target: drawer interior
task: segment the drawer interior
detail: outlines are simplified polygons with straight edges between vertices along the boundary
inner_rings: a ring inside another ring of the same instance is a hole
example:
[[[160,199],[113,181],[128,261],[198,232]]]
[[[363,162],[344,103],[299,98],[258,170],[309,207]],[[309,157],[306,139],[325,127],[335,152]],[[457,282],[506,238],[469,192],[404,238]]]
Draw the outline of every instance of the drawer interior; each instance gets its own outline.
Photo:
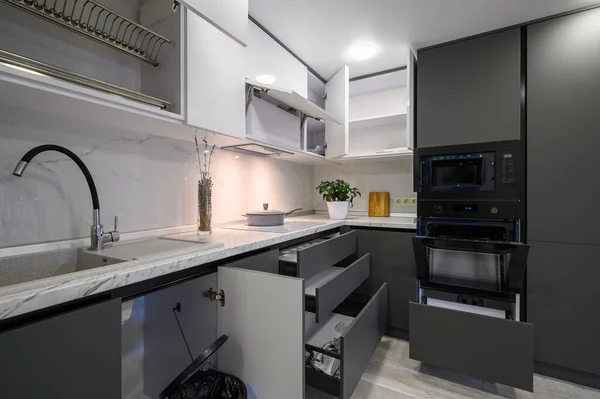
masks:
[[[305,336],[306,350],[321,361],[309,363],[312,356],[307,356],[306,377],[306,385],[327,393],[332,396],[346,399],[350,398],[379,343],[385,331],[387,324],[387,286],[385,282],[362,309],[342,313],[342,306],[339,313],[331,313],[327,319],[317,323],[315,314],[305,311]],[[356,317],[349,315],[357,313]]]
[[[533,328],[531,324],[459,310],[414,303],[409,304],[410,341],[410,358],[437,366],[454,370],[529,391],[533,391]]]

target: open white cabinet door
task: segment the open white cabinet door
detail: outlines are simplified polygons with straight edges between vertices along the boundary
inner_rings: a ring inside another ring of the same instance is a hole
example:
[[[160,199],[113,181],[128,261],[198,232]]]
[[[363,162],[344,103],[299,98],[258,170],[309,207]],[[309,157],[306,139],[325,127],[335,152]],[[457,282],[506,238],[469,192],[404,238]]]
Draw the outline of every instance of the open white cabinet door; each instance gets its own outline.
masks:
[[[219,370],[232,374],[242,379],[249,387],[248,398],[272,398],[303,399],[304,392],[304,281],[300,279],[230,267],[218,267],[218,288],[224,291],[225,301],[218,311],[219,336],[225,334],[229,336],[229,341],[219,349],[218,366]]]
[[[326,159],[336,159],[347,155],[349,151],[349,70],[348,66],[344,66],[325,84],[326,96],[326,111],[332,115],[340,124],[330,122],[326,122],[326,140],[327,146]]]
[[[248,0],[178,0],[191,11],[199,16],[237,42],[245,47],[247,43],[248,17]]]
[[[414,150],[415,125],[416,115],[416,80],[417,62],[416,53],[412,46],[408,46],[407,71],[407,136],[408,140],[407,147]]]
[[[187,48],[187,63],[186,67],[187,77],[187,125],[238,138],[245,138],[246,132],[244,54],[244,48],[232,41],[219,30],[189,10],[186,10]]]

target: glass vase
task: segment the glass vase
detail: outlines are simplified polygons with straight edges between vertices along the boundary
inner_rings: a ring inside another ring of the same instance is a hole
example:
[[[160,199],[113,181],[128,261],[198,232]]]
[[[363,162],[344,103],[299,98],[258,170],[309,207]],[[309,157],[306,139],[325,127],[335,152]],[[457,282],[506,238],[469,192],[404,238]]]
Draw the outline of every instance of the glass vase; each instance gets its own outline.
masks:
[[[212,234],[212,179],[202,179],[198,181],[198,206],[197,229],[197,235],[208,235]]]

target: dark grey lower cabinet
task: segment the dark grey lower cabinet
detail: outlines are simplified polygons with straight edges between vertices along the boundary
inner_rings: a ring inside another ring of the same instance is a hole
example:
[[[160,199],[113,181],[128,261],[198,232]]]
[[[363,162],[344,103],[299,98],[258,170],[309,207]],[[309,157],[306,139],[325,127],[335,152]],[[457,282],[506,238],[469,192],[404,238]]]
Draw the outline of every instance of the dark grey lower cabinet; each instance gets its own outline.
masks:
[[[370,278],[360,287],[358,292],[368,294],[376,290],[386,281],[388,286],[388,329],[387,334],[405,337],[408,330],[409,302],[417,300],[417,289],[416,268],[413,255],[412,238],[416,233],[414,232],[358,229],[358,256],[362,256],[368,253],[371,255],[371,271]]]
[[[533,391],[533,328],[531,324],[416,303],[410,303],[410,358],[434,365],[462,372],[529,391]]]
[[[531,242],[528,264],[528,321],[534,325],[535,335],[535,361],[542,362],[594,374],[600,375],[600,346],[598,342],[600,335],[600,297],[598,289],[600,282],[600,246]]]
[[[120,299],[98,304],[0,334],[0,398],[96,399],[121,398],[121,303]]]

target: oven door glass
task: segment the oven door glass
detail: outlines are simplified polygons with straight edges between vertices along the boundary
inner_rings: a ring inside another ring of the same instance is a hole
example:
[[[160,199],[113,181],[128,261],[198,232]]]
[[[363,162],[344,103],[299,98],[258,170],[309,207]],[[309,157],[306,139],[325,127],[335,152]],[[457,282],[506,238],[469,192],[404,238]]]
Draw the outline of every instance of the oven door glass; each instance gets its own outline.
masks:
[[[431,166],[432,187],[456,187],[481,186],[483,183],[483,157],[479,158],[464,159],[450,160],[441,160],[433,161]]]

